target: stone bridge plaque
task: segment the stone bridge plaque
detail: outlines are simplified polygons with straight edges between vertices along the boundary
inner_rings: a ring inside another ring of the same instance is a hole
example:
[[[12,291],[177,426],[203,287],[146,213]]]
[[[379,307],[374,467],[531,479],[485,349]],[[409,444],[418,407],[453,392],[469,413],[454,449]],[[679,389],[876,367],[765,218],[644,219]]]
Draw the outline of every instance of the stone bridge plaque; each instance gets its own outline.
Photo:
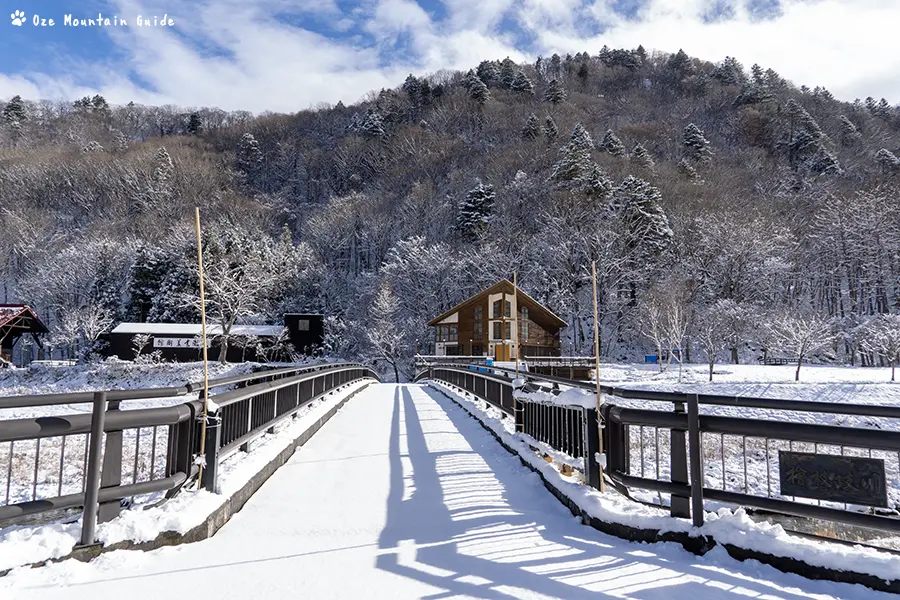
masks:
[[[883,459],[779,451],[780,475],[780,486],[782,495],[877,507],[887,507],[888,503],[884,463]]]

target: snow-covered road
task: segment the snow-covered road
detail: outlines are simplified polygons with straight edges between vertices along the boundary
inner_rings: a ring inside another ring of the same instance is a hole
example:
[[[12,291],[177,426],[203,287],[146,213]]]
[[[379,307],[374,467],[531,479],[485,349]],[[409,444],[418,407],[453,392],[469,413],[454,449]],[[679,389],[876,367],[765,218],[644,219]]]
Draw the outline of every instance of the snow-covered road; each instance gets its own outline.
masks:
[[[15,571],[0,580],[0,599],[40,600],[81,598],[154,599],[177,596],[196,600],[334,598],[485,598],[498,599],[555,598],[714,599],[894,598],[859,586],[811,581],[753,562],[737,563],[719,548],[699,558],[672,544],[644,545],[618,540],[581,525],[542,485],[538,477],[507,452],[466,412],[429,387],[374,385],[352,400],[280,469],[218,534],[203,542],[149,552],[120,551],[104,555],[89,564],[68,561],[39,569]]]

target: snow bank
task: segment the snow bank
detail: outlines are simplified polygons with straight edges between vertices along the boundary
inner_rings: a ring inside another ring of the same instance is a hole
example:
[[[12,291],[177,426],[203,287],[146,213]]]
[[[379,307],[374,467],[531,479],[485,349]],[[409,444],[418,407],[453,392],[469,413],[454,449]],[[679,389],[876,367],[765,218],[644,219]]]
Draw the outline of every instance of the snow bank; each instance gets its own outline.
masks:
[[[194,488],[183,491],[176,497],[157,506],[150,506],[140,510],[126,510],[116,519],[98,526],[97,539],[107,545],[125,541],[144,542],[153,540],[160,534],[166,532],[186,533],[206,520],[209,515],[223,505],[231,494],[240,489],[266,465],[274,459],[320,418],[351,394],[370,382],[359,381],[332,393],[303,408],[296,419],[286,421],[278,425],[274,434],[267,434],[251,443],[250,453],[238,452],[224,460],[219,468],[219,493],[215,494]],[[68,555],[79,541],[81,532],[81,520],[75,523],[37,526],[14,526],[0,530],[0,571]]]
[[[590,408],[597,408],[597,398],[596,393],[580,388],[563,388],[560,394],[556,395],[543,391],[535,391],[531,392],[519,391],[514,393],[515,397],[530,402],[549,405]]]
[[[872,575],[889,582],[900,578],[900,556],[877,551],[867,547],[815,541],[789,535],[780,525],[752,521],[743,509],[720,508],[717,513],[706,513],[706,524],[696,529],[689,520],[673,518],[658,509],[635,502],[614,491],[602,492],[581,484],[582,475],[563,476],[553,464],[547,462],[529,448],[528,437],[515,433],[513,421],[497,411],[490,415],[490,407],[481,400],[466,397],[456,388],[445,383],[433,381],[429,383],[455,398],[469,412],[496,433],[503,441],[589,515],[602,521],[643,529],[653,529],[665,533],[670,532],[687,533],[693,537],[710,536],[719,542],[776,556],[799,559],[813,566]]]

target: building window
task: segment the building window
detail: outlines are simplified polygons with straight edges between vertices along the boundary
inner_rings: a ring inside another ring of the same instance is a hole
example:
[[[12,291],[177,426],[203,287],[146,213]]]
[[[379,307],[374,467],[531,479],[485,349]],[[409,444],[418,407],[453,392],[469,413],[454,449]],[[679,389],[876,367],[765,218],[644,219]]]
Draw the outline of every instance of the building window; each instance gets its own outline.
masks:
[[[501,322],[495,321],[493,324],[493,334],[492,339],[498,340],[501,339]]]
[[[501,300],[497,300],[493,302],[493,307],[492,314],[493,318],[501,318]],[[505,317],[511,318],[511,301],[506,301],[505,313]]]
[[[519,337],[521,341],[526,341],[528,338],[529,328],[528,315],[528,311],[527,307],[522,307],[519,311]]]
[[[510,340],[512,339],[512,324],[509,320],[504,324],[506,325],[505,330],[505,339]]]
[[[448,341],[454,342],[458,341],[458,329],[454,326],[450,326],[448,329]]]
[[[302,320],[298,320],[298,331],[309,331],[310,329],[310,324],[309,320],[305,319],[300,319]]]
[[[481,304],[473,308],[473,339],[481,340],[483,337],[483,316],[484,308]]]

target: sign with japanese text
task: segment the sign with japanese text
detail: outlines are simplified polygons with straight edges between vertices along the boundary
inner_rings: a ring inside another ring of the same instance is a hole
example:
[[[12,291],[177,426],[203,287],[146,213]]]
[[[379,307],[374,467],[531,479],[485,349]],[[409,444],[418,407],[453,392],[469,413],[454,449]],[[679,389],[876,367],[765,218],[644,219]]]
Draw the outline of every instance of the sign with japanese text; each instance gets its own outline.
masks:
[[[155,337],[153,345],[154,348],[201,348],[200,338],[163,338]]]
[[[781,493],[783,495],[870,506],[887,507],[888,503],[884,463],[883,459],[780,451],[779,456]]]

